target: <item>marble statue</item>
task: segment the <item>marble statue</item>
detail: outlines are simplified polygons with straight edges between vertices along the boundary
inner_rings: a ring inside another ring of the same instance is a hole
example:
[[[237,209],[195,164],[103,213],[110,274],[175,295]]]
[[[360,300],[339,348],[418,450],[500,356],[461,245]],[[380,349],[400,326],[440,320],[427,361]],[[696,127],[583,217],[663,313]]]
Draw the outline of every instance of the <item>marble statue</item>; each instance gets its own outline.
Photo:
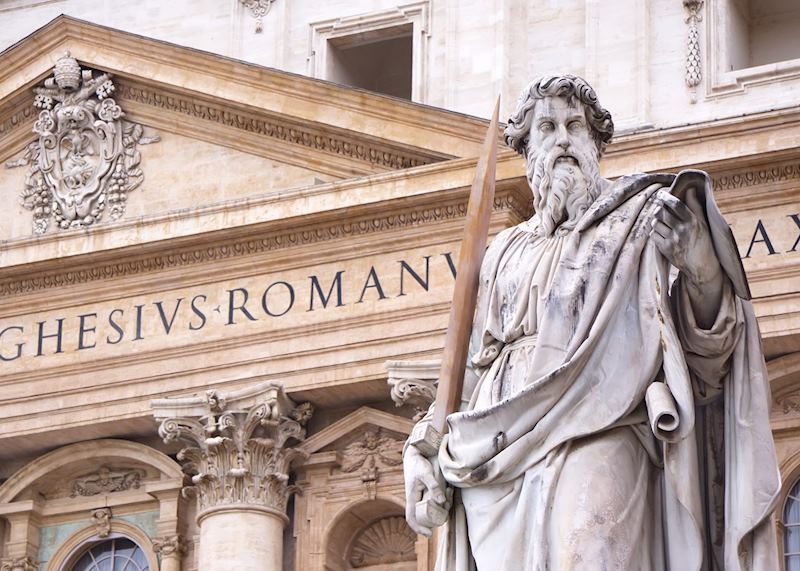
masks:
[[[673,174],[633,174],[611,182],[600,175],[599,160],[614,131],[611,114],[600,105],[593,89],[581,78],[565,75],[540,78],[525,88],[505,131],[505,142],[524,156],[535,208],[533,218],[500,233],[489,246],[482,265],[461,409],[448,417],[448,432],[433,461],[406,445],[404,460],[409,525],[419,534],[431,534],[410,509],[424,495],[445,506],[450,516],[439,534],[438,570],[520,571],[615,570],[657,571],[709,569],[767,571],[779,568],[773,514],[781,484],[769,422],[769,385],[748,287],[733,239],[715,204],[708,175],[697,170]]]

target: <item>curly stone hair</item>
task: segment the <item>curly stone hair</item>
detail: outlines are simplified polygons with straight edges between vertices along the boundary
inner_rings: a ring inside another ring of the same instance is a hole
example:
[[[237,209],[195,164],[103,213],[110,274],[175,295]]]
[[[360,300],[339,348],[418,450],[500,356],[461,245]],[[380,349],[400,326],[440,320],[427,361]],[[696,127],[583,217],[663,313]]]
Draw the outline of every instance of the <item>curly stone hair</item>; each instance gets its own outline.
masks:
[[[570,74],[544,76],[530,83],[521,93],[516,109],[509,119],[504,134],[506,144],[522,155],[527,156],[527,145],[536,101],[548,97],[576,98],[583,104],[588,122],[600,157],[613,136],[614,126],[610,112],[600,106],[595,90],[584,79]]]

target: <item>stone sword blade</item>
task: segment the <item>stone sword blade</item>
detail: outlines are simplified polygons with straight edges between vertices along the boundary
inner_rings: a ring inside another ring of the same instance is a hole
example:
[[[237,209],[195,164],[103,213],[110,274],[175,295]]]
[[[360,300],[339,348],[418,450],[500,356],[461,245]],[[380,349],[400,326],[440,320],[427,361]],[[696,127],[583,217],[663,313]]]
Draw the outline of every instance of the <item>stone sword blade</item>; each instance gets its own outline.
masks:
[[[498,135],[497,130],[500,98],[498,97],[492,118],[487,131],[471,189],[456,276],[433,415],[430,423],[418,423],[420,429],[411,434],[410,442],[429,458],[435,456],[447,427],[446,420],[448,415],[458,410],[460,402],[467,359],[469,342],[477,297],[480,270],[486,247],[495,191],[496,160]]]

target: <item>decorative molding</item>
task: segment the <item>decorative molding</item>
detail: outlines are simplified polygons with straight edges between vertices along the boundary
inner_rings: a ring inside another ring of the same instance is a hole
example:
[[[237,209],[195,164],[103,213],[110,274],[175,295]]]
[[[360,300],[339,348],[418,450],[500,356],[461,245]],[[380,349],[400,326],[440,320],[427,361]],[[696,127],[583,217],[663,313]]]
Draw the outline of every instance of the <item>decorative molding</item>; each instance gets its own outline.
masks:
[[[414,420],[422,418],[434,400],[441,366],[441,359],[422,361],[402,361],[394,360],[386,361],[385,365],[388,372],[388,383],[390,387],[390,395],[397,408],[406,405],[414,406],[416,413]]]
[[[785,415],[793,414],[794,415],[800,414],[800,399],[796,398],[800,395],[793,393],[792,394],[783,396],[776,397],[774,400],[776,405],[780,408],[781,412]]]
[[[416,536],[401,515],[383,518],[371,524],[358,534],[354,541],[350,550],[349,561],[354,568],[367,567],[375,565],[383,565],[416,560],[415,550]]]
[[[698,24],[702,21],[702,9],[704,4],[704,0],[683,0],[683,5],[689,13],[685,20],[688,25],[687,45],[686,68],[685,80],[690,92],[690,99],[692,103],[696,103],[697,99],[696,92],[697,86],[702,82],[702,64],[701,60]]]
[[[315,224],[256,238],[249,238],[230,243],[174,251],[169,254],[146,257],[130,261],[101,264],[91,267],[61,272],[55,272],[28,278],[7,280],[0,283],[0,296],[32,293],[51,288],[59,288],[102,280],[190,266],[198,264],[302,246],[339,239],[456,220],[466,216],[467,200],[459,200],[382,216],[368,215],[346,221],[333,221],[325,225]],[[521,220],[530,216],[532,207],[530,200],[513,191],[502,192],[498,190],[494,202],[495,211],[513,212]]]
[[[198,97],[192,98],[174,91],[163,89],[156,90],[149,86],[126,81],[120,83],[117,94],[120,101],[131,102],[187,116],[197,120],[233,128],[249,133],[266,137],[300,147],[340,156],[348,160],[354,160],[387,170],[406,169],[439,161],[447,158],[434,153],[416,153],[392,144],[359,138],[357,133],[350,133],[327,126],[323,129],[315,129],[306,124],[257,112],[227,108]]]
[[[0,561],[0,571],[38,571],[39,567],[32,558],[25,556],[27,557],[15,558],[7,558]]]
[[[85,496],[92,496],[136,489],[140,488],[142,478],[146,475],[143,470],[134,469],[121,471],[112,471],[106,466],[101,466],[98,472],[74,480],[71,487],[72,491],[70,497]]]
[[[22,158],[6,162],[6,168],[29,166],[21,196],[22,205],[33,212],[33,229],[35,234],[45,234],[52,218],[61,229],[86,227],[101,219],[107,208],[109,220],[117,220],[123,215],[128,194],[142,184],[144,175],[140,167],[141,156],[136,146],[159,141],[158,136],[145,136],[142,125],[122,120],[125,114],[111,96],[116,89],[110,75],[81,68],[77,61],[67,52],[56,62],[52,77],[46,80],[43,87],[34,88],[35,97],[33,105],[41,110],[33,129],[39,138],[27,146]]]
[[[402,462],[403,441],[383,434],[380,428],[368,428],[360,439],[346,446],[342,453],[342,459],[340,467],[342,472],[351,473],[360,470],[361,474],[361,479],[365,486],[367,498],[374,499],[377,495],[377,486],[381,469],[399,466]]]
[[[255,32],[260,34],[263,30],[263,19],[268,13],[275,0],[240,0],[240,3],[250,10],[251,14],[256,18],[256,23]]]
[[[91,521],[95,528],[97,537],[104,538],[109,536],[111,532],[111,524],[112,512],[110,508],[105,507],[93,510],[91,513]]]
[[[152,402],[154,416],[160,421],[159,434],[166,443],[182,440],[191,444],[179,452],[178,456],[193,485],[183,491],[197,493],[199,514],[211,508],[240,505],[260,506],[285,516],[287,501],[296,488],[287,484],[292,463],[308,455],[296,446],[306,438],[305,426],[314,411],[309,403],[297,404],[288,397],[279,383],[266,383],[222,396],[212,390],[199,397],[158,399]]]
[[[713,186],[715,190],[732,190],[780,182],[800,179],[800,163],[787,163],[778,165],[744,171],[713,176]]]
[[[153,539],[153,550],[160,556],[162,560],[168,558],[179,558],[187,552],[188,548],[186,540],[180,535],[172,535]]]

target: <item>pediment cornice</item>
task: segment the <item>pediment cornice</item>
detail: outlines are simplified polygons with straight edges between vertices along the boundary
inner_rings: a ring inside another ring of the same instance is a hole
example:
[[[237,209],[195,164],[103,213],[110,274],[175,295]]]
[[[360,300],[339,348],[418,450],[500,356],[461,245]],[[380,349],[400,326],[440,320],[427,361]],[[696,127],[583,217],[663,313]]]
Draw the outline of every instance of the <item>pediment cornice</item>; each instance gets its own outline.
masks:
[[[298,162],[298,155],[304,155],[307,162],[321,163],[324,171],[342,178],[427,164],[449,158],[476,156],[486,127],[484,120],[255,65],[123,32],[67,17],[63,15],[0,54],[0,158],[22,149],[34,119],[30,88],[49,74],[56,59],[67,49],[82,65],[113,74],[119,86],[119,94],[134,119],[150,121],[155,126],[214,140],[256,154],[274,153]]]

